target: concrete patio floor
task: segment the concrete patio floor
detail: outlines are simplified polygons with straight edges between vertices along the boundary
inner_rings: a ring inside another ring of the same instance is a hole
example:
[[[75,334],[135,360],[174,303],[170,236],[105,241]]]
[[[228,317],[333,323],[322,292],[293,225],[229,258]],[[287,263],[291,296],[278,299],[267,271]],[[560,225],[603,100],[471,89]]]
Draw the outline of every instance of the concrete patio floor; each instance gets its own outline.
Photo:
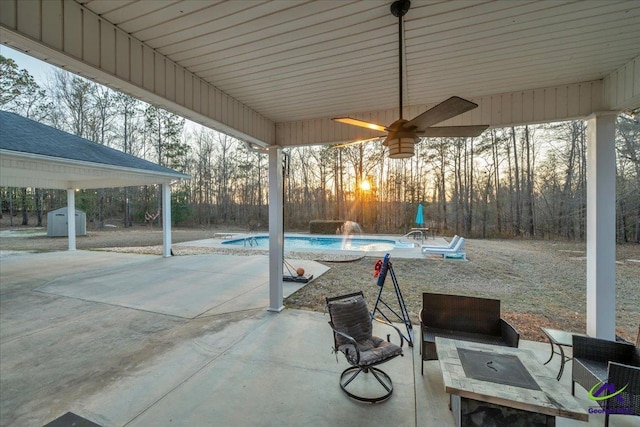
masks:
[[[347,398],[338,387],[338,376],[347,365],[343,357],[331,354],[332,341],[327,314],[288,309],[280,313],[267,312],[267,284],[266,257],[255,256],[239,257],[208,255],[162,258],[156,256],[78,251],[7,256],[0,261],[0,426],[41,426],[70,411],[103,426],[271,426],[294,425],[324,426],[347,425],[454,426],[437,361],[425,362],[425,374],[421,377],[419,349],[405,346],[405,357],[393,359],[382,367],[394,380],[394,394],[388,401],[375,405],[357,403]],[[603,415],[591,415],[589,423],[557,418],[557,426],[603,426]],[[548,359],[549,345],[521,340],[521,347],[532,349],[540,362]],[[639,426],[639,417],[612,416],[611,426]],[[591,405],[585,391],[578,387],[577,397],[586,409]],[[570,364],[561,381],[570,394]],[[547,366],[554,377],[559,366],[557,357]],[[307,264],[305,270],[319,274],[323,267]]]

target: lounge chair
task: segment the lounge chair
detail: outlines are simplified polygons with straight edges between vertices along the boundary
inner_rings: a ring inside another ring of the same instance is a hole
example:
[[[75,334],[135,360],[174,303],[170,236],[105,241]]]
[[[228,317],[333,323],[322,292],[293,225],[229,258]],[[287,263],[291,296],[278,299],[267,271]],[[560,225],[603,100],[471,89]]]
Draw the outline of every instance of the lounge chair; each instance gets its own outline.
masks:
[[[461,237],[457,242],[453,248],[437,248],[433,247],[429,248],[422,248],[422,253],[425,255],[434,254],[441,255],[445,258],[450,257],[461,258],[466,260],[466,253],[463,249],[465,241],[465,238]]]
[[[457,242],[460,238],[460,236],[456,235],[454,235],[454,236],[451,240],[448,245],[421,245],[422,250],[429,249],[453,249]]]

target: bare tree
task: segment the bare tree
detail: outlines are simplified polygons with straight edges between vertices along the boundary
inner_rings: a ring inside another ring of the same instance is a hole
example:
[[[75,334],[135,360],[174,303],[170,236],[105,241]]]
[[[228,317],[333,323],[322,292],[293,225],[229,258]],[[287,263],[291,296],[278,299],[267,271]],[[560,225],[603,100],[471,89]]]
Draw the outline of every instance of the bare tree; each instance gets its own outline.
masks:
[[[619,216],[618,233],[620,240],[625,242],[632,241],[640,244],[640,116],[620,115],[617,121],[617,152],[618,174],[617,183]]]
[[[136,99],[126,94],[120,93],[114,93],[115,108],[119,117],[118,123],[116,123],[116,139],[120,139],[122,151],[128,154],[135,154],[136,150],[134,147],[136,141],[141,132],[141,126],[138,120],[142,112],[140,102]],[[132,209],[130,195],[132,189],[125,187],[123,197],[123,223],[125,228],[132,226]]]
[[[50,115],[53,105],[46,95],[46,90],[38,85],[31,74],[25,69],[20,69],[14,60],[0,55],[0,109],[8,111],[14,112],[28,118],[39,121],[45,121]]]
[[[533,147],[532,137],[529,126],[524,126],[524,135],[526,159],[526,204],[528,216],[528,232],[530,237],[535,236],[534,201],[533,186],[534,165],[533,162],[535,158],[532,153]]]

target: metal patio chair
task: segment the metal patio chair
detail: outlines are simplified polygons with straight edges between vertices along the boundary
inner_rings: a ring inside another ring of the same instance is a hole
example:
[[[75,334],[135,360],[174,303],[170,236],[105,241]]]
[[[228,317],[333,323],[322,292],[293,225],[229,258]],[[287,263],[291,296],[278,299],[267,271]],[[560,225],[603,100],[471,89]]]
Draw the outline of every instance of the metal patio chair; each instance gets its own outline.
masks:
[[[326,298],[327,308],[331,319],[329,323],[333,330],[334,342],[334,353],[342,352],[351,366],[343,371],[340,377],[340,387],[348,396],[361,402],[376,403],[388,399],[394,390],[391,378],[383,371],[375,366],[386,362],[404,353],[402,349],[404,340],[399,329],[383,320],[374,319],[396,330],[400,339],[400,346],[389,342],[390,335],[387,335],[387,341],[372,335],[373,325],[373,318],[368,310],[362,291],[339,296]],[[364,390],[362,385],[369,385],[364,381],[354,381],[361,373],[370,374],[378,381],[371,383],[382,386],[378,391]]]
[[[574,396],[576,382],[592,395],[600,392],[600,387],[612,386],[611,390],[606,389],[606,393],[615,393],[615,396],[599,396],[597,402],[605,412],[605,427],[609,426],[609,415],[640,415],[640,349],[629,342],[619,342],[573,335],[573,350],[572,383],[571,391]]]

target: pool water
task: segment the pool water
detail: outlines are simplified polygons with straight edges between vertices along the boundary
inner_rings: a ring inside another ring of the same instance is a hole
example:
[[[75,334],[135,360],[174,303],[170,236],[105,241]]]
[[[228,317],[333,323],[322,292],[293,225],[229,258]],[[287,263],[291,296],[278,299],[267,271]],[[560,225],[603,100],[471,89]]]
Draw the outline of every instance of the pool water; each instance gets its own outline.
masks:
[[[284,243],[285,249],[330,250],[371,251],[388,251],[396,248],[396,241],[388,239],[377,239],[361,238],[350,236],[324,237],[306,236],[284,236]],[[269,242],[268,236],[253,236],[243,238],[227,240],[221,243],[225,245],[248,247],[268,248]]]

